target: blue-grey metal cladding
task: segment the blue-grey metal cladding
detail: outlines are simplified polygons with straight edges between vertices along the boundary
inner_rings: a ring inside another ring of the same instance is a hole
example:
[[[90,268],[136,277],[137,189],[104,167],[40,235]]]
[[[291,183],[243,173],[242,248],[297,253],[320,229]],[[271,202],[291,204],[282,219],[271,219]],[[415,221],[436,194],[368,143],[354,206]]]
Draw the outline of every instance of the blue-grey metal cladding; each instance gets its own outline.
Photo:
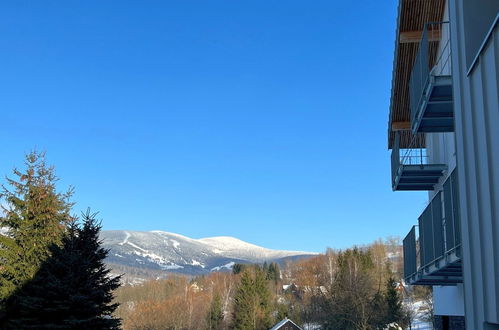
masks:
[[[413,226],[403,241],[404,263],[404,278],[408,278],[416,273],[417,269],[417,264],[416,243],[415,226]]]
[[[499,0],[454,0],[449,2],[449,19],[451,23],[451,50],[453,74],[456,154],[459,194],[459,212],[462,240],[461,245],[463,268],[466,325],[467,329],[486,329],[485,323],[499,325],[499,77]],[[485,34],[470,40],[469,36],[473,36],[478,26],[474,21],[479,20],[486,22],[486,17],[496,17]],[[481,45],[477,53],[471,56],[476,59],[470,68],[466,52],[473,47],[470,42]],[[464,18],[474,13],[478,15],[469,16],[470,20]]]
[[[420,239],[420,243],[421,265],[425,266],[434,260],[433,231],[431,205],[429,205],[423,212],[419,219]]]
[[[461,242],[460,222],[458,192],[457,173],[455,169],[448,178],[444,184],[444,197],[445,219],[446,246],[446,250],[449,251],[459,246]]]
[[[458,179],[457,170],[454,170],[451,175],[452,198],[453,218],[455,234],[455,246],[459,246],[461,243],[461,222],[460,217],[459,196],[459,192]]]
[[[454,215],[453,206],[452,181],[450,175],[443,186],[444,196],[445,221],[446,245],[447,250],[454,248],[456,246],[455,227]]]
[[[444,242],[443,225],[442,202],[442,195],[440,191],[433,199],[431,203],[432,215],[432,229],[433,233],[432,238],[433,238],[434,260],[443,257],[444,253]]]

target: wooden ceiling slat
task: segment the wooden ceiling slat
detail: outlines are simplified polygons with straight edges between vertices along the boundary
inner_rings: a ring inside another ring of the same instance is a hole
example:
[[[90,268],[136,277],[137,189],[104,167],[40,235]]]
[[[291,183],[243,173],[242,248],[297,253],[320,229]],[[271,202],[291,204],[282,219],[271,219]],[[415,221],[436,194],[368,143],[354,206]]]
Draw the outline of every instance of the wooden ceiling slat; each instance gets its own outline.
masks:
[[[400,33],[415,31],[422,31],[427,22],[437,22],[442,20],[445,4],[445,0],[399,0],[401,8],[398,20],[398,34],[395,54],[394,68],[395,72],[392,87],[392,96],[389,119],[389,125],[393,122],[403,122],[410,121],[409,94],[409,82],[412,69],[419,46],[419,43],[400,43]],[[401,147],[407,147],[412,138],[411,131],[401,131]],[[430,45],[432,63],[434,60],[438,43],[433,41]],[[394,134],[389,127],[388,147],[392,148],[394,138]],[[424,147],[424,138],[418,137],[417,139],[421,143],[420,147]]]

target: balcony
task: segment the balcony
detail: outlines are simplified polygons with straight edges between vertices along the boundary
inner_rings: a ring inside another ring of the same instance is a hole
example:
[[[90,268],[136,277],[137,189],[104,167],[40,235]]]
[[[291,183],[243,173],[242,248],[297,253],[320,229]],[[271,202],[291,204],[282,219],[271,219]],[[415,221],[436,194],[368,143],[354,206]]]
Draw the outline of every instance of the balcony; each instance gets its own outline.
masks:
[[[400,134],[398,131],[395,136],[391,157],[392,175],[392,189],[395,191],[410,190],[414,191],[421,190],[434,190],[435,186],[448,168],[445,164],[429,164],[425,148],[416,148],[400,149]]]
[[[454,118],[452,88],[452,72],[450,56],[450,45],[449,26],[448,22],[442,22],[438,23],[426,23],[419,46],[419,50],[416,57],[409,82],[409,90],[411,117],[411,129],[414,134],[424,132],[454,132]]]
[[[459,210],[457,191],[457,174],[455,170],[445,182],[443,190],[436,194],[430,203],[420,216],[418,226],[413,226],[403,241],[404,261],[404,280],[411,285],[454,285],[462,282],[461,237]]]

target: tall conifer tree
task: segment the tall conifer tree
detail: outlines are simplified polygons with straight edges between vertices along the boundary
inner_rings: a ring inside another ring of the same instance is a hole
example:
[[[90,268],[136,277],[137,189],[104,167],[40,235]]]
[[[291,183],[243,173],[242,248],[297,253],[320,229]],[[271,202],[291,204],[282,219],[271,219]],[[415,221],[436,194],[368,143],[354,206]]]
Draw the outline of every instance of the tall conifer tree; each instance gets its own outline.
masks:
[[[224,317],[223,307],[220,295],[217,294],[213,297],[208,314],[207,321],[207,329],[210,330],[218,330],[222,328],[223,327],[223,323]]]
[[[6,298],[22,285],[33,277],[40,265],[49,255],[49,247],[53,244],[59,244],[67,225],[72,219],[70,212],[72,205],[69,199],[72,195],[72,188],[64,193],[57,192],[55,184],[58,180],[54,172],[54,168],[46,165],[44,153],[32,152],[26,155],[24,171],[16,169],[13,170],[14,178],[7,178],[7,186],[2,186],[0,196],[2,200],[0,216],[0,226],[8,229],[7,236],[0,235],[0,310]]]
[[[234,321],[233,328],[242,330],[251,329],[268,329],[272,324],[270,305],[270,294],[264,272],[258,267],[251,269],[245,270],[242,275],[240,284],[235,296],[234,313]]]
[[[396,289],[397,284],[393,277],[390,277],[387,282],[386,287],[386,299],[387,311],[386,324],[394,322],[401,323],[404,317],[403,312],[403,308],[401,299]]]
[[[111,315],[119,305],[113,302],[113,291],[119,287],[120,277],[111,277],[104,261],[109,251],[101,247],[101,243],[99,239],[100,225],[95,219],[95,215],[88,212],[83,215],[83,222],[80,226],[76,223],[72,223],[63,239],[61,245],[53,245],[51,251],[51,257],[45,260],[35,277],[7,300],[7,328],[18,329],[119,329],[120,321]]]

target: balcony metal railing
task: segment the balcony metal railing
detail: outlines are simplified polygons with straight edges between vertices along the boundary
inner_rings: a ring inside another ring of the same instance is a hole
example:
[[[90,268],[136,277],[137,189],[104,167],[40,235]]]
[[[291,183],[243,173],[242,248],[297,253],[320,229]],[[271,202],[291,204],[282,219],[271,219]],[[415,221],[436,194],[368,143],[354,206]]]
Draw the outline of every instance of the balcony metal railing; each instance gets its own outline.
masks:
[[[459,201],[457,181],[457,172],[455,169],[443,185],[444,199],[444,204],[445,216],[444,220],[446,244],[447,249],[450,250],[460,246],[461,242],[461,231],[460,218]]]
[[[410,77],[409,86],[409,90],[411,117],[411,128],[414,133],[424,131],[433,132],[453,131],[452,91],[452,77],[451,54],[449,26],[448,22],[434,22],[426,24],[419,44],[419,48]],[[429,123],[423,122],[425,119]]]
[[[404,277],[409,284],[454,284],[462,281],[461,257],[460,253],[461,239],[459,208],[457,192],[457,174],[455,169],[445,182],[443,191],[437,193],[418,219],[418,226],[413,226],[403,241],[404,257]],[[416,227],[418,227],[419,236],[417,237]]]
[[[392,188],[395,190],[433,190],[434,185],[436,184],[446,168],[445,164],[430,164],[428,155],[425,148],[421,148],[411,147],[416,145],[417,135],[413,138],[408,148],[400,149],[400,134],[396,132],[391,156],[392,176]]]
[[[403,240],[403,246],[404,268],[404,277],[410,276],[416,273],[419,265],[418,264],[417,251],[420,251],[417,247],[416,230],[416,226],[413,226],[407,235]]]
[[[422,148],[412,148],[400,149],[400,134],[395,134],[394,144],[392,150],[391,158],[392,172],[392,183],[394,183],[397,175],[402,170],[401,165],[423,165],[428,164],[428,157],[426,153],[426,149]],[[411,143],[411,145],[414,144],[415,138]]]

